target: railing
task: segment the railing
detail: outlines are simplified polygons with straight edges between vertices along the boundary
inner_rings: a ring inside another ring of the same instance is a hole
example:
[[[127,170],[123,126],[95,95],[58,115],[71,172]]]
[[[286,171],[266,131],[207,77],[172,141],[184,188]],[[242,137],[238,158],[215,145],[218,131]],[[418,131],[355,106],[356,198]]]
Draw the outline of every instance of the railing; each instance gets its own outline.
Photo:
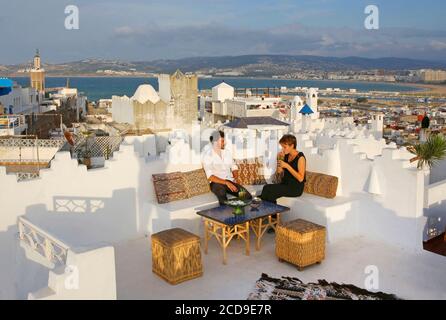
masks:
[[[36,147],[57,148],[59,149],[65,144],[66,140],[64,139],[27,139],[11,138],[7,138],[5,139],[0,139],[0,147]]]
[[[101,136],[97,137],[93,137],[89,138],[82,137],[76,140],[75,144],[73,148],[73,155],[77,155],[79,152],[82,153],[88,150],[90,154],[90,157],[103,157],[103,156],[107,159],[112,156],[113,153],[118,150],[123,140],[123,136]]]
[[[48,164],[52,159],[38,159],[40,160],[34,159],[27,159],[23,158],[19,159],[6,159],[1,158],[0,161],[0,165],[4,166],[11,165],[34,165],[47,166]]]
[[[18,220],[19,237],[21,241],[22,241],[28,245],[35,251],[44,257],[49,261],[54,263],[56,265],[65,264],[66,262],[67,254],[69,246],[38,227],[23,217],[19,217]]]

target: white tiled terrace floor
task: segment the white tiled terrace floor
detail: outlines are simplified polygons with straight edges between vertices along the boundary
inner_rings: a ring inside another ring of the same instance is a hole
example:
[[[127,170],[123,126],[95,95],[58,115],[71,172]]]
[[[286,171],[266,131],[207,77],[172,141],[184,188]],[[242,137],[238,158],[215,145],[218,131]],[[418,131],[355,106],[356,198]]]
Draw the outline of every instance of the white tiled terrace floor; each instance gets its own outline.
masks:
[[[222,252],[215,239],[210,240],[208,256],[203,253],[204,276],[172,286],[151,272],[151,262],[150,239],[144,238],[115,245],[117,292],[118,299],[246,299],[263,272],[273,277],[287,276],[296,277],[307,283],[322,279],[332,282],[353,284],[363,288],[366,275],[364,270],[367,265],[376,265],[379,270],[379,291],[395,294],[404,299],[446,299],[446,258],[426,251],[415,254],[381,243],[359,237],[341,241],[326,247],[326,259],[319,265],[310,266],[300,273],[293,265],[278,262],[274,250],[274,235],[266,234],[260,251],[255,250],[253,237],[251,241],[251,256],[244,256],[244,241],[232,241],[228,249],[228,265],[222,265]]]

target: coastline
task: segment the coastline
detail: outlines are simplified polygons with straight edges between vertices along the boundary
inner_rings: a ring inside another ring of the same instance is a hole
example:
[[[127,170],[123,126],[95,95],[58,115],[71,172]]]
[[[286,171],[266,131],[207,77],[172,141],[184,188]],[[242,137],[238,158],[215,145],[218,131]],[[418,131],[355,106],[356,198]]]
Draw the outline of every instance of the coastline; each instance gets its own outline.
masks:
[[[357,86],[377,85],[384,86],[388,86],[388,88],[381,88],[374,91],[393,92],[399,92],[401,95],[427,97],[432,96],[439,97],[446,97],[446,85],[438,84],[407,83],[391,82],[366,81],[348,80],[334,80],[292,79],[264,77],[249,77],[245,76],[241,77],[227,76],[218,76],[214,77],[199,77],[199,81],[205,81],[218,82],[224,80],[255,80],[275,82],[269,85],[277,87],[286,86],[289,88],[296,86],[312,86],[324,88],[327,87],[335,87],[339,86],[345,89],[349,88],[354,88]],[[80,91],[87,91],[89,96],[92,94],[96,99],[96,95],[100,96],[108,96],[102,91],[94,95],[90,92],[91,83],[94,83],[95,79],[101,80],[102,79],[135,79],[137,83],[145,79],[151,81],[157,78],[152,74],[144,76],[129,75],[125,76],[111,75],[98,75],[94,74],[80,75],[58,75],[52,74],[45,77],[48,79],[69,79],[90,79],[90,86]],[[22,79],[21,82],[29,76],[21,74],[20,76],[10,77],[13,78]],[[117,90],[118,94],[129,94],[120,88],[111,88]]]
[[[406,92],[409,94],[414,94],[421,93],[425,94],[442,95],[446,95],[446,84],[429,84],[411,83],[407,83],[407,86],[412,87],[417,87],[424,90],[420,91],[412,91]]]

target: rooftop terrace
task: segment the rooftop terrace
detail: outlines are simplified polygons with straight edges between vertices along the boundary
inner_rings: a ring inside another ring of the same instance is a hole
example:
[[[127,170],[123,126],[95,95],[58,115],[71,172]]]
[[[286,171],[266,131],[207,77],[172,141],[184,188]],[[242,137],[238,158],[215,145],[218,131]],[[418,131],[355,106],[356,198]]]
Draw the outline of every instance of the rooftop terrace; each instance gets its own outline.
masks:
[[[313,265],[300,272],[291,264],[279,262],[275,254],[274,235],[268,233],[263,240],[261,250],[256,252],[252,244],[250,256],[244,256],[244,241],[231,241],[228,252],[228,264],[223,266],[221,249],[215,240],[210,241],[208,255],[202,254],[204,273],[202,277],[172,286],[151,272],[151,260],[150,239],[144,238],[125,242],[115,245],[117,295],[118,299],[246,299],[263,272],[276,279],[282,276],[296,277],[305,282],[314,282],[321,278],[331,282],[351,284],[364,288],[366,276],[365,268],[371,264],[379,269],[379,291],[394,294],[403,299],[446,299],[446,278],[443,273],[446,268],[446,261],[444,257],[427,252],[415,254],[378,242],[359,237],[343,240],[327,247],[325,260],[319,265]]]

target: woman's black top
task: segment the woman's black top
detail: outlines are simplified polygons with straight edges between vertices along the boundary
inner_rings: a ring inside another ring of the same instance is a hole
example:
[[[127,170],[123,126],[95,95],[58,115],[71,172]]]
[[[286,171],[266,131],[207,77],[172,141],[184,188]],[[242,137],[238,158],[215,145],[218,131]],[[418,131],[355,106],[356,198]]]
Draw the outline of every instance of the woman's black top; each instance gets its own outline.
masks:
[[[282,184],[290,185],[294,186],[303,187],[303,186],[306,181],[306,176],[304,176],[304,180],[301,182],[294,177],[290,172],[289,170],[285,169],[284,170],[284,174],[282,180]],[[297,156],[290,162],[288,162],[289,154],[285,155],[285,157],[284,161],[288,163],[292,168],[298,172],[299,172],[298,167],[298,162],[301,156],[305,158],[304,154],[300,151]]]

